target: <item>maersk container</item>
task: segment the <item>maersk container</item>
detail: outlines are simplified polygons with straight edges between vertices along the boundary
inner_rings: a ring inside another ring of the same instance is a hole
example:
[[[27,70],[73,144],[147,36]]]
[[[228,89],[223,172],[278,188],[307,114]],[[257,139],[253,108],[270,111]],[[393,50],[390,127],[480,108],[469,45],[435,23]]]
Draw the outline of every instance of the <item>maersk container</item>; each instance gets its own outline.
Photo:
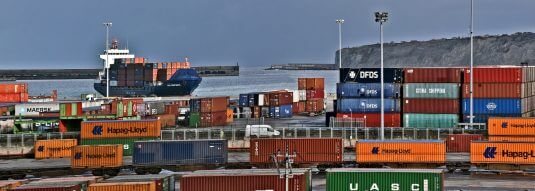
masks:
[[[327,171],[327,190],[332,191],[363,190],[400,190],[404,191],[413,190],[436,191],[440,191],[444,190],[444,174],[442,170],[436,169],[371,169],[359,168],[333,169]]]
[[[16,116],[30,117],[32,116],[34,117],[38,117],[40,112],[55,112],[55,111],[59,112],[60,108],[59,107],[59,103],[57,102],[52,102],[50,103],[26,103],[16,104],[15,107],[15,111],[14,111]]]
[[[165,141],[143,141],[135,142],[134,145],[133,157],[132,161],[135,166],[169,165],[184,165],[207,164],[223,164],[227,162],[228,146],[227,140],[167,140]]]
[[[454,99],[458,99],[460,95],[460,84],[452,83],[408,83],[403,85],[403,94],[404,98],[435,98]]]
[[[369,99],[347,98],[342,99],[338,99],[337,104],[337,111],[341,113],[375,113],[380,112],[381,108],[381,100],[374,98]],[[400,99],[384,99],[385,105],[383,111],[393,113],[400,112]]]
[[[82,139],[80,145],[100,145],[115,144],[119,144],[123,145],[123,156],[131,156],[133,152],[133,146],[134,142],[139,141],[141,141],[154,140],[158,138],[110,138],[106,139]]]
[[[410,128],[451,128],[456,127],[459,121],[459,115],[455,114],[411,114],[407,113],[403,114],[403,127]]]
[[[365,98],[363,97],[372,98],[380,98],[381,94],[381,83],[337,83],[337,96],[340,98]],[[401,84],[385,83],[384,86],[384,98],[399,98],[401,95],[400,91],[401,89]]]
[[[521,114],[522,110],[521,99],[473,99],[473,110],[474,114]],[[470,99],[463,99],[463,114],[470,114]]]
[[[489,117],[522,117],[522,114],[518,113],[516,114],[474,114],[474,118],[473,122],[476,123],[487,123]],[[466,123],[470,122],[469,113],[465,114],[464,113],[462,121]]]
[[[368,83],[380,83],[381,81],[380,68],[341,68],[339,76],[341,83],[349,82]],[[396,68],[384,68],[384,83],[402,83],[402,79],[403,75],[402,69]]]

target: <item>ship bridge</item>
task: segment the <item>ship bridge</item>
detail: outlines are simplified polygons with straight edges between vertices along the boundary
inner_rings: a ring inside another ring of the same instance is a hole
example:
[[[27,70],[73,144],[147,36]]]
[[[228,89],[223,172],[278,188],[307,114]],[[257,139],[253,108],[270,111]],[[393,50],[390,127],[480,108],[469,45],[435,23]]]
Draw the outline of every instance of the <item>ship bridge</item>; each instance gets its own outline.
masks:
[[[105,67],[103,68],[108,68],[113,64],[114,64],[115,59],[131,59],[135,58],[135,55],[134,54],[130,54],[128,49],[119,49],[118,46],[118,42],[117,40],[113,40],[111,48],[109,50],[105,50],[103,54],[100,55],[100,57],[103,61],[104,59]]]

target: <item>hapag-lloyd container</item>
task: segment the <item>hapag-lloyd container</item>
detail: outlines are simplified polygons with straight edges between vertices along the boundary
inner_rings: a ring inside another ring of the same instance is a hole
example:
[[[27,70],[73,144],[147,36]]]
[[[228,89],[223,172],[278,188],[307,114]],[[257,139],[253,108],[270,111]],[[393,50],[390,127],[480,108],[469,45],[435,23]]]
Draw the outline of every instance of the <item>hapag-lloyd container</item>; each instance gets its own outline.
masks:
[[[403,127],[410,128],[452,128],[456,127],[459,121],[459,115],[455,114],[423,114],[403,113]]]
[[[509,136],[535,136],[535,118],[510,118],[496,117],[488,118],[487,128],[488,130],[488,134],[492,136],[496,135]]]
[[[100,145],[90,146],[85,145],[73,147],[72,151],[71,160],[71,167],[74,168],[110,168],[114,168],[122,166],[123,162],[123,145]]]
[[[356,144],[356,162],[359,163],[429,163],[442,164],[446,162],[446,146],[444,141],[418,140],[387,140],[383,141],[379,140],[359,140]]]
[[[461,68],[405,68],[404,71],[404,83],[460,83],[462,78],[461,74],[462,70]]]
[[[526,93],[524,84],[520,83],[474,83],[473,90],[473,97],[476,98],[521,98],[531,96]],[[463,84],[462,90],[463,98],[470,98],[470,84]]]
[[[157,191],[155,183],[152,181],[149,181],[145,182],[115,182],[101,183],[97,183],[89,185],[89,187],[88,191]]]
[[[342,168],[340,169],[331,169],[327,171],[327,190],[332,191],[364,190],[394,190],[407,191],[411,190],[426,191],[444,191],[444,175],[443,170],[437,169],[383,169],[379,168],[375,169],[357,168]]]
[[[403,94],[404,98],[437,98],[446,99],[458,99],[460,95],[459,90],[460,92],[460,84],[450,83],[407,83],[403,85]]]
[[[35,157],[36,159],[55,158],[68,158],[71,156],[72,148],[73,147],[77,145],[77,140],[75,139],[57,139],[53,140],[38,140],[35,142],[34,149]]]
[[[489,141],[504,142],[535,142],[535,136],[489,136],[488,139]]]
[[[460,103],[458,99],[409,99],[411,98],[402,100],[403,106],[403,113],[416,113],[437,114],[458,114],[460,110]]]
[[[249,148],[250,160],[251,163],[273,163],[272,157],[279,152],[284,153],[287,147],[293,153],[297,155],[294,159],[294,162],[298,164],[332,163],[339,163],[343,162],[343,146],[342,139],[338,138],[288,138],[284,139],[270,138],[264,139],[251,139]],[[282,161],[283,157],[278,156],[279,161]]]
[[[180,191],[209,191],[213,190],[222,191],[272,191],[285,191],[285,187],[286,183],[285,179],[280,177],[279,173],[259,173],[243,174],[193,174],[183,175],[180,180]],[[290,191],[311,191],[311,188],[306,177],[303,173],[295,173],[292,178],[289,178],[288,187]]]
[[[479,98],[481,99],[473,99],[473,110],[474,114],[519,114],[523,113],[522,110],[522,106],[521,99],[485,99]],[[463,114],[469,114],[470,99],[463,99]]]
[[[227,140],[195,140],[165,141],[139,141],[134,143],[134,149],[132,162],[136,166],[170,165],[184,165],[207,164],[224,164],[227,162],[228,146]]]
[[[381,79],[380,68],[340,68],[340,78],[339,82],[344,83],[348,82],[369,83],[380,83]],[[396,68],[384,68],[384,83],[402,83],[403,74],[402,69]]]
[[[340,98],[380,98],[381,92],[381,83],[337,83],[337,96]],[[401,89],[401,84],[385,83],[384,86],[384,98],[399,98],[401,95],[400,91]]]
[[[83,139],[116,138],[123,138],[146,137],[159,137],[161,128],[160,121],[156,119],[150,119],[146,120],[115,120],[93,121],[83,121],[80,133],[80,138]]]
[[[479,141],[475,142],[472,142],[471,145],[470,162],[473,164],[487,164],[491,163],[498,164],[527,165],[535,165],[535,142],[528,143],[526,142],[523,143],[519,142],[498,142]]]
[[[337,113],[336,116],[338,118],[353,118],[364,119],[364,126],[367,127],[380,127],[381,125],[380,123],[381,117],[380,113]],[[385,127],[401,127],[401,114],[399,113],[385,113],[384,118],[384,123]]]
[[[157,140],[157,136],[152,138],[116,138],[96,139],[83,139],[80,141],[80,145],[102,145],[115,144],[119,144],[123,146],[123,156],[131,156],[133,152],[133,146],[134,142],[139,141]]]
[[[470,145],[471,141],[475,141],[482,140],[484,138],[482,134],[449,134],[446,139],[446,145],[447,151],[445,152],[470,152]]]
[[[128,175],[118,176],[107,179],[106,178],[106,182],[146,182],[151,181],[155,183],[156,187],[156,191],[175,191],[175,180],[174,175],[170,174],[152,174],[150,175]]]
[[[523,73],[521,67],[475,67],[474,70],[473,77],[474,83],[518,83],[522,82],[523,78]],[[470,69],[466,68],[464,70],[464,83],[470,83]]]
[[[375,113],[380,112],[381,108],[381,100],[376,98],[371,98],[367,99],[361,98],[362,99],[356,98],[344,98],[337,100],[337,111],[341,113]],[[388,113],[396,113],[400,112],[400,99],[384,99],[385,106],[384,107],[384,111]]]

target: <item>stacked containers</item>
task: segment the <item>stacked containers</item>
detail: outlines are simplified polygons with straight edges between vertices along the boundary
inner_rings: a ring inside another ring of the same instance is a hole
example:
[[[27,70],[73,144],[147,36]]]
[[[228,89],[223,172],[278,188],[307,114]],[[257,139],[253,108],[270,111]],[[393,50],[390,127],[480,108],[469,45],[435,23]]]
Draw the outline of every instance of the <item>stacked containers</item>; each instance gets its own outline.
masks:
[[[227,120],[227,111],[229,104],[229,97],[210,97],[206,98],[196,98],[190,100],[190,110],[189,127],[202,127],[223,126],[228,125]]]
[[[238,107],[238,112],[242,118],[258,118],[262,117],[277,118],[287,118],[292,117],[293,111],[293,104],[297,101],[294,96],[294,92],[290,92],[285,90],[279,90],[281,91],[260,92],[256,92],[244,94],[239,94]]]
[[[487,130],[488,128],[489,141],[497,141],[520,142],[535,142],[535,118],[526,118],[494,117],[490,117],[488,120]]]
[[[3,83],[5,84],[0,84],[0,103],[15,103],[28,102],[28,85],[25,83]]]
[[[292,106],[293,108],[293,92],[281,91],[273,91],[264,96],[264,102],[268,104],[269,108],[268,113],[269,111],[268,117],[271,118],[291,118],[293,115]]]
[[[336,103],[337,118],[365,118],[365,127],[380,127],[381,95],[381,76],[379,68],[361,68],[357,69],[349,68],[340,68],[340,83],[337,84],[337,105]],[[385,103],[384,107],[385,115],[385,127],[400,127],[400,95],[401,97],[400,89],[402,81],[402,70],[395,68],[384,68],[384,93]]]
[[[297,112],[302,113],[302,112],[311,113],[319,113],[323,112],[324,108],[325,89],[324,86],[324,78],[298,78],[298,95],[293,95],[299,97],[299,102],[293,106],[297,106]],[[300,108],[304,108],[304,111],[301,111]]]
[[[403,101],[403,127],[418,128],[451,128],[456,126],[459,121],[459,115],[460,109],[459,102],[460,92],[461,72],[461,68],[409,68],[404,70]]]

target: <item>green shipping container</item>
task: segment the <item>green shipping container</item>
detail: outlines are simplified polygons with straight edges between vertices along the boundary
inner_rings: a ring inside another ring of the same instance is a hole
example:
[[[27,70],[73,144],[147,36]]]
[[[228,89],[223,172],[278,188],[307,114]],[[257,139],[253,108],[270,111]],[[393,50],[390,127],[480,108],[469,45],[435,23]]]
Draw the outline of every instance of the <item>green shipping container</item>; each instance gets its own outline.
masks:
[[[413,190],[420,191],[440,191],[444,190],[443,186],[444,182],[444,175],[442,170],[436,169],[363,169],[338,169],[328,170],[327,175],[327,191],[358,191],[389,190],[409,191]]]
[[[95,145],[116,144],[123,144],[123,150],[124,148],[123,155],[126,156],[130,156],[134,153],[132,148],[135,141],[157,140],[159,138],[116,138],[114,139],[82,139],[80,145]]]
[[[460,96],[460,84],[452,83],[408,83],[403,85],[403,94],[404,98],[431,98],[458,99]]]
[[[189,118],[189,126],[192,127],[198,127],[200,124],[200,113],[190,113]]]
[[[412,114],[408,113],[410,114],[403,114],[403,127],[410,128],[449,128],[456,127],[459,121],[459,115],[455,114]]]

